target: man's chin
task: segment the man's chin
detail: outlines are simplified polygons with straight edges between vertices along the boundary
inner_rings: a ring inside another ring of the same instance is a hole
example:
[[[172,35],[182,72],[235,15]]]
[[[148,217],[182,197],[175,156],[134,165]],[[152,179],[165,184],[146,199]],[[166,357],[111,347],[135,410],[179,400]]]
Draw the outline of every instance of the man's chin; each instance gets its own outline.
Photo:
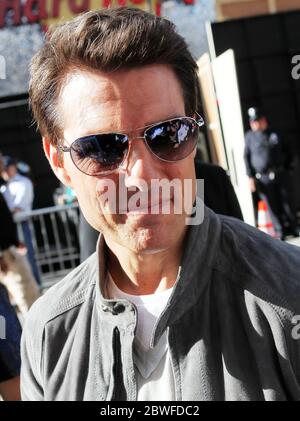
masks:
[[[127,220],[128,225],[126,230],[128,234],[128,239],[137,252],[144,254],[144,253],[149,254],[157,253],[167,249],[174,245],[182,235],[182,233],[185,229],[185,225],[180,221],[175,218],[178,215],[154,215],[134,216],[130,215]]]

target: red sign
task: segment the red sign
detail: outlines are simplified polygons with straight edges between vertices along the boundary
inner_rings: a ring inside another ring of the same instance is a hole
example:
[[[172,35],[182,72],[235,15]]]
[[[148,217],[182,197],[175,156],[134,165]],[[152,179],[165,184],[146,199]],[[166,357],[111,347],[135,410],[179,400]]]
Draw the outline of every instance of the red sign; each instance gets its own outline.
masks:
[[[0,0],[0,28],[1,28],[7,25],[6,18],[9,11],[12,11],[12,15],[10,24],[17,25],[24,23],[24,17],[26,23],[33,23],[45,20],[58,18],[60,15],[60,10],[62,5],[62,1],[64,2],[64,7],[67,7],[70,15],[78,14],[91,9],[94,9],[95,0],[28,0],[23,1],[19,0]],[[109,7],[113,5],[120,6],[131,5],[137,7],[144,7],[148,0],[98,0],[96,7],[101,8]],[[154,0],[156,10],[152,10],[157,13],[158,11],[156,2]]]

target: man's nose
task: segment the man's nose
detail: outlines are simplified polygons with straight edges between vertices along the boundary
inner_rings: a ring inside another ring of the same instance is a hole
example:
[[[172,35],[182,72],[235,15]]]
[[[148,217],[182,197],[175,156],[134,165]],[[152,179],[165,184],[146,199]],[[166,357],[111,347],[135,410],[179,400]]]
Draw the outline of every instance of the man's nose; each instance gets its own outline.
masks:
[[[162,176],[162,164],[164,163],[154,156],[148,148],[143,139],[139,138],[132,139],[132,141],[128,157],[121,169],[125,174],[125,184],[127,188],[132,187],[137,187],[141,191],[145,191],[145,189],[150,187],[151,180],[156,179],[160,179]]]

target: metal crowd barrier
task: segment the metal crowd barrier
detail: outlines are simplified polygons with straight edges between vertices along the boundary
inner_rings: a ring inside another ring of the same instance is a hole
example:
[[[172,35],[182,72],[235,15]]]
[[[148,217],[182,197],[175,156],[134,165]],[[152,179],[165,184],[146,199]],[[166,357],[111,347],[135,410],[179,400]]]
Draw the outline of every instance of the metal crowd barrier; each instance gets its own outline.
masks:
[[[22,221],[27,220],[30,228],[35,257],[40,275],[43,291],[61,279],[71,270],[78,265],[80,258],[79,239],[78,235],[79,219],[79,209],[78,204],[72,204],[39,209],[28,212],[18,212],[16,222],[20,241],[25,242],[21,225]]]

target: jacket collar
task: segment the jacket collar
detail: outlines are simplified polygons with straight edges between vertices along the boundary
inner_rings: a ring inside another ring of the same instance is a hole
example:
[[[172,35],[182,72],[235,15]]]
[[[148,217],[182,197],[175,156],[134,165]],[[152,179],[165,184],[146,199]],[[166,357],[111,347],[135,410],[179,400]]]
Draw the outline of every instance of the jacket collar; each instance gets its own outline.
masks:
[[[168,325],[171,325],[179,319],[196,303],[209,281],[219,241],[221,229],[221,223],[219,217],[206,207],[205,208],[203,224],[189,226],[184,243],[184,250],[176,281],[174,285],[173,292],[169,300],[165,309],[157,321],[151,343],[151,347],[155,346]],[[96,301],[103,307],[113,310],[113,309],[119,301],[104,299],[105,293],[104,291],[106,279],[107,257],[107,247],[103,235],[100,234],[97,245],[98,265],[96,272]]]

